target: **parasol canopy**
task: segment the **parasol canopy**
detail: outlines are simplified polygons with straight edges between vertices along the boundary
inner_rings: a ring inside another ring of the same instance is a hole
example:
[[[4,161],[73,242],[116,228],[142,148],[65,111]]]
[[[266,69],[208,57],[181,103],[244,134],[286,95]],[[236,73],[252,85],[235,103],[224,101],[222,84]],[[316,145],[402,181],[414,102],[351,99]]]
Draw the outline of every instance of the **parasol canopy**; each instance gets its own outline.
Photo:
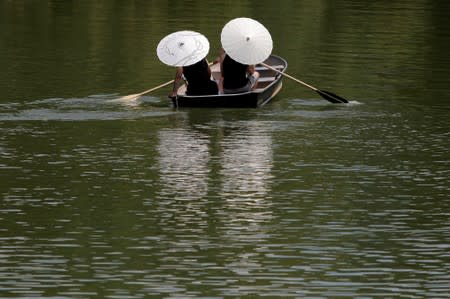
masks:
[[[157,47],[157,54],[159,59],[164,63],[170,66],[174,66],[179,67],[192,65],[205,58],[209,51],[209,42],[207,38],[200,33],[192,31],[179,31],[168,35],[160,41]]]
[[[248,18],[237,18],[228,22],[223,28],[221,34],[221,39],[222,47],[229,56],[238,62],[245,64],[254,64],[261,63],[269,57],[273,48],[273,44],[271,36],[269,32],[262,24],[255,20]]]

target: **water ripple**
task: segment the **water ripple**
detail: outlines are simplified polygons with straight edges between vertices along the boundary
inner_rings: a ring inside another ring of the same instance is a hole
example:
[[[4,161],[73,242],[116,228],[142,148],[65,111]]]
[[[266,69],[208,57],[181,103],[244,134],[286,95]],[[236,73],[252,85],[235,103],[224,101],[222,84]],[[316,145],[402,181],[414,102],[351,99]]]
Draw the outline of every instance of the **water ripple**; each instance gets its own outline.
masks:
[[[121,102],[113,102],[110,95],[102,96],[98,95],[84,98],[71,98],[67,99],[55,98],[31,101],[24,104],[12,103],[0,105],[0,121],[76,121],[99,120],[114,120],[131,119],[151,117],[161,117],[175,113],[169,109],[165,111],[150,109],[140,109],[138,104],[123,106]],[[149,107],[154,104],[161,107],[159,98],[143,97],[137,102],[142,106]],[[170,107],[167,103],[165,106]]]

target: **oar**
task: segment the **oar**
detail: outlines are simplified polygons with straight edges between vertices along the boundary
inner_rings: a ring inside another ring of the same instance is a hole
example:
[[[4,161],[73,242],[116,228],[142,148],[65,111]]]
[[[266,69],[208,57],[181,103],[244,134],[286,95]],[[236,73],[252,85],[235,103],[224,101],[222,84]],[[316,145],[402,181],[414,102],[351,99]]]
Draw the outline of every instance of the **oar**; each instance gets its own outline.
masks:
[[[155,87],[137,94],[133,94],[122,97],[117,99],[119,101],[130,101],[139,97],[145,94],[149,93],[153,91],[171,84],[175,81],[173,80],[172,80]]]
[[[345,99],[339,96],[328,91],[318,89],[290,75],[280,71],[264,63],[260,64],[276,72],[305,86],[315,91],[321,96],[332,103],[348,103],[348,100]]]
[[[171,84],[175,81],[174,80],[170,80],[172,81],[169,81],[160,85],[150,89],[137,94],[133,94],[118,98],[117,101],[130,101],[143,95],[149,93],[153,91]],[[212,62],[209,62],[208,65],[210,66],[215,63]]]

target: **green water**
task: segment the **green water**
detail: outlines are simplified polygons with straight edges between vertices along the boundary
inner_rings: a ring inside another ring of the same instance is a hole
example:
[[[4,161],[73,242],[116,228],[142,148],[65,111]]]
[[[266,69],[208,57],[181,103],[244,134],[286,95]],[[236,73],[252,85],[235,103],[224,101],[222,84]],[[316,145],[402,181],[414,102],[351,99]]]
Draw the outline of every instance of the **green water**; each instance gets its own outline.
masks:
[[[450,169],[449,140],[450,32],[447,18],[450,5],[443,1],[147,1],[70,1],[0,0],[0,297],[81,298],[251,298],[265,296],[271,298],[450,298]],[[273,35],[274,53],[289,61],[288,73],[319,88],[329,90],[349,99],[351,104],[334,106],[299,84],[284,78],[283,89],[273,102],[259,109],[172,109],[166,96],[170,90],[164,88],[140,99],[136,106],[114,101],[117,96],[140,92],[173,79],[175,70],[160,63],[154,51],[160,39],[171,32],[184,29],[203,32],[211,42],[210,60],[218,54],[221,28],[230,19],[244,16],[261,21]]]

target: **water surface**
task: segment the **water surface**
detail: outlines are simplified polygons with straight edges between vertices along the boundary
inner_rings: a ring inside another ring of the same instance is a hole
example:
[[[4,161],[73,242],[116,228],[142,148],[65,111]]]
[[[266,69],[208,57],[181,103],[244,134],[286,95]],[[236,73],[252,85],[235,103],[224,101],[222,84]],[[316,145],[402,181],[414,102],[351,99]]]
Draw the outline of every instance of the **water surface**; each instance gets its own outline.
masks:
[[[447,15],[449,4],[429,1],[397,1],[390,3],[363,1],[281,1],[200,2],[128,1],[0,1],[0,280],[0,297],[114,298],[175,297],[239,298],[266,297],[333,298],[449,298],[450,289],[449,112],[448,28]],[[172,31],[188,29],[203,32],[211,40],[211,60],[218,50],[220,29],[230,19],[243,16],[258,19],[271,31],[274,42],[274,53],[288,59],[289,73],[317,87],[330,90],[351,100],[349,105],[332,105],[304,87],[285,79],[283,89],[273,102],[259,109],[172,109],[166,97],[169,90],[162,89],[130,105],[115,101],[116,97],[145,90],[172,79],[175,71],[159,62],[154,51],[159,40]]]

